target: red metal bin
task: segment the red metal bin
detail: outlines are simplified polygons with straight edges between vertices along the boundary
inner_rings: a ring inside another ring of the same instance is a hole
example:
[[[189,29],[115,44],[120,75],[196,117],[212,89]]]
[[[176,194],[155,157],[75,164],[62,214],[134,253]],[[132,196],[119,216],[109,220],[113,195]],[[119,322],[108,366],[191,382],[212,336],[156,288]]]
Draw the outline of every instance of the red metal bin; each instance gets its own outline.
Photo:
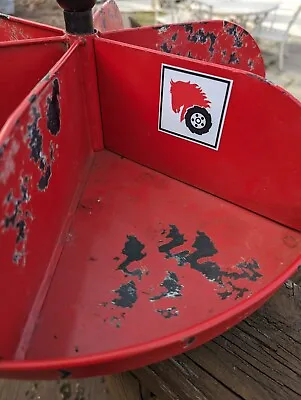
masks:
[[[46,379],[112,374],[158,361],[200,345],[225,331],[258,309],[300,265],[301,191],[300,134],[301,104],[283,89],[266,80],[263,61],[257,44],[243,28],[227,21],[211,21],[123,30],[119,10],[111,0],[94,13],[94,28],[91,9],[95,2],[64,2],[67,32],[6,16],[0,17],[0,85],[1,89],[0,132],[0,239],[1,295],[0,376],[12,378]]]

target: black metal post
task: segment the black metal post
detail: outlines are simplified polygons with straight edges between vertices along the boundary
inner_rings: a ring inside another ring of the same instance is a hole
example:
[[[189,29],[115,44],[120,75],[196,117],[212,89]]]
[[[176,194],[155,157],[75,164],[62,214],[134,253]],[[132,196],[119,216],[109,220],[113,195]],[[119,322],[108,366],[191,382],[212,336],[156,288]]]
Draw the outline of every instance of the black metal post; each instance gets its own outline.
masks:
[[[66,29],[67,33],[81,35],[93,34],[94,32],[92,13],[92,9],[97,1],[95,0],[57,0],[57,2],[64,10],[64,14]]]

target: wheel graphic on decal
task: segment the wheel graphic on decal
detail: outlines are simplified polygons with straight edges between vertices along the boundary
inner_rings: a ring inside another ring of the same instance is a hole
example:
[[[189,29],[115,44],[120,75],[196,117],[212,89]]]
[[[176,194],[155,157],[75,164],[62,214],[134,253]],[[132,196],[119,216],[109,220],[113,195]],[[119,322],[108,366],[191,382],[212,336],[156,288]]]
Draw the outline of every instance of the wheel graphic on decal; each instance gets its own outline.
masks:
[[[190,108],[186,111],[185,118],[185,122],[187,127],[191,132],[196,134],[199,135],[207,134],[212,126],[212,119],[210,114],[205,108],[197,106],[195,106]]]
[[[198,85],[194,83],[181,81],[176,81],[171,80],[170,83],[171,100],[173,112],[178,113],[181,111],[180,118],[181,123],[185,120],[186,127],[194,134],[201,135],[208,133],[212,126],[212,117],[208,110],[210,109],[211,103],[203,89]]]
[[[170,65],[162,64],[161,70],[160,97],[158,119],[158,131],[162,132],[187,141],[218,151],[220,145],[222,132],[223,132],[233,83],[233,81],[219,76],[205,74],[198,71],[194,71],[180,68]]]

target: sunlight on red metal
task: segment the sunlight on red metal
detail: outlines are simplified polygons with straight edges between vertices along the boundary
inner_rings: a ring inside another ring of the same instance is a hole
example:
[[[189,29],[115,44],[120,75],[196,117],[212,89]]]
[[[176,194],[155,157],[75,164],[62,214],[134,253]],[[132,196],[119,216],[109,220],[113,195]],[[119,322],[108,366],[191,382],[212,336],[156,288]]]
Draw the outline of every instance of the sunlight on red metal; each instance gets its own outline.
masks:
[[[205,21],[189,23],[184,23],[129,29],[104,33],[103,37],[117,41],[142,47],[190,58],[231,67],[248,71],[261,76],[265,78],[265,67],[261,52],[256,42],[252,37],[245,29],[234,23],[216,20],[217,21]]]
[[[58,36],[62,36],[66,33],[63,30],[42,24],[31,21],[27,21],[16,17],[0,14],[0,42],[21,40],[42,38]]]
[[[14,68],[3,62],[0,66],[4,96],[0,116],[0,177],[1,265],[2,269],[0,315],[3,323],[0,340],[0,377],[26,379],[50,379],[111,374],[153,363],[196,347],[229,329],[260,307],[301,265],[301,191],[299,183],[301,168],[299,160],[301,107],[299,102],[282,89],[265,81],[257,46],[253,45],[259,61],[253,64],[256,74],[250,73],[251,65],[242,53],[236,65],[221,66],[221,59],[210,62],[187,57],[187,44],[179,48],[180,56],[152,45],[147,27],[142,44],[139,30],[105,34],[105,38],[94,35],[40,38],[0,43],[1,60],[14,57]],[[222,141],[217,151],[163,132],[159,125],[162,64],[233,81],[233,88],[225,121]],[[196,58],[207,52],[212,38],[208,37]],[[208,22],[207,34],[217,28],[216,21]],[[23,75],[15,72],[22,59],[24,66]],[[194,24],[189,31],[191,35],[203,28]],[[232,28],[233,35],[241,38],[238,28]],[[172,26],[164,31],[174,32],[180,26]],[[234,44],[227,43],[228,54]],[[192,39],[191,52],[197,49]],[[255,42],[243,34],[250,44]]]

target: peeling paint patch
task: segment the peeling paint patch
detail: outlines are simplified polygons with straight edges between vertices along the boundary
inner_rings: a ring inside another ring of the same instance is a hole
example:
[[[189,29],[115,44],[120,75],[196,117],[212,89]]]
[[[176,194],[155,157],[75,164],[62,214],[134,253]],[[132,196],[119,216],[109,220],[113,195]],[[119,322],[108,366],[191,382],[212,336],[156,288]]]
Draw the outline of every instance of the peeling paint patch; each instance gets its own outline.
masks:
[[[46,75],[43,79],[43,81],[44,81],[48,82],[50,79],[50,74],[49,73],[47,74]]]
[[[163,33],[167,32],[170,27],[170,25],[162,25],[164,26],[156,27],[156,26],[152,28],[156,30],[157,30],[159,34],[163,34]]]
[[[232,24],[228,24],[228,23],[223,25],[226,29],[226,31],[229,35],[233,36],[234,41],[233,46],[239,48],[243,47],[243,43],[242,39],[244,35],[247,35],[247,32],[239,27],[239,26]]]
[[[165,259],[171,258],[175,258],[178,262],[178,266],[183,266],[186,262],[185,256],[189,253],[186,251],[175,254],[174,255],[171,251],[176,248],[182,246],[188,240],[184,239],[184,235],[180,233],[178,228],[174,225],[170,225],[170,229],[168,234],[167,234],[166,238],[171,239],[171,241],[165,244],[159,246],[159,252],[167,254],[166,255]],[[165,235],[165,229],[161,234]]]
[[[14,139],[12,139],[9,143],[5,144],[2,145],[0,149],[0,157],[2,158],[0,161],[0,183],[5,184],[11,175],[15,173],[15,162],[14,158],[18,152],[20,148],[20,144]],[[4,153],[5,151],[5,157],[3,157]]]
[[[168,47],[167,43],[164,42],[160,47],[163,52],[167,53],[171,53],[172,49],[172,46]]]
[[[232,268],[230,272],[223,270],[219,264],[211,259],[218,252],[212,240],[203,232],[198,231],[194,242],[191,247],[195,249],[194,251],[184,250],[179,253],[171,252],[176,248],[183,245],[186,241],[183,236],[175,225],[171,225],[169,233],[166,236],[167,239],[171,239],[171,241],[159,246],[159,251],[165,253],[167,258],[173,258],[177,260],[179,266],[183,266],[189,264],[191,269],[198,271],[209,281],[218,285],[221,290],[218,294],[223,300],[235,294],[235,299],[242,298],[248,289],[235,286],[232,282],[245,279],[253,282],[257,281],[263,275],[259,272],[260,268],[256,260],[252,259],[248,261],[244,261],[237,264]]]
[[[123,313],[119,316],[112,316],[110,319],[110,324],[116,328],[121,328],[122,323],[122,319],[123,321],[125,317],[125,313]]]
[[[0,146],[0,158],[2,158],[5,150],[8,144],[8,141],[4,143]]]
[[[115,293],[120,297],[113,300],[112,299],[112,304],[113,304],[119,307],[128,308],[132,308],[134,304],[137,300],[137,289],[134,281],[131,281],[126,284],[121,285],[119,289],[114,290]]]
[[[167,276],[164,279],[162,283],[160,283],[160,286],[165,288],[167,290],[156,296],[151,297],[149,301],[155,301],[164,298],[172,298],[181,297],[182,295],[181,291],[183,287],[184,286],[179,284],[179,280],[175,272],[167,272]]]
[[[55,160],[55,156],[54,152],[55,153],[54,145],[51,141],[50,144],[50,159],[53,163]]]
[[[41,172],[41,177],[37,185],[39,191],[44,191],[48,188],[51,176],[52,176],[52,164],[54,160],[54,146],[51,141],[50,146],[48,152],[49,156],[45,155],[43,151],[43,137],[40,131],[39,126],[39,120],[41,119],[41,115],[36,105],[32,106],[32,114],[33,118],[32,123],[28,125],[27,129],[28,133],[30,153],[30,157],[38,167]]]
[[[2,223],[4,231],[11,229],[15,229],[16,233],[15,247],[13,257],[13,262],[19,265],[22,260],[25,267],[26,261],[26,255],[27,233],[27,219],[31,218],[31,214],[26,209],[26,205],[30,200],[28,185],[29,183],[29,177],[21,178],[19,193],[20,192],[19,196],[16,198],[12,191],[7,194],[4,206],[6,210],[4,214],[4,220]]]
[[[254,70],[254,61],[251,59],[248,60],[248,65],[251,71]]]
[[[51,167],[52,166],[48,165],[47,166],[43,168],[44,172],[38,184],[38,189],[41,191],[47,190],[45,189],[48,188],[50,178],[52,174]]]
[[[171,38],[172,41],[176,41],[178,36],[178,34],[176,33],[174,33]]]
[[[193,25],[191,24],[183,24],[185,32],[190,33],[188,34],[192,34],[193,30]]]
[[[257,281],[258,277],[259,278],[263,276],[258,272],[259,266],[255,260],[251,260],[250,262],[245,262],[237,264],[236,267],[240,272],[231,272],[223,271],[221,267],[215,262],[209,260],[198,264],[199,259],[204,257],[203,249],[201,247],[201,242],[197,239],[193,245],[196,249],[196,251],[187,256],[187,262],[190,264],[191,268],[196,270],[204,275],[209,281],[214,282],[220,285],[223,285],[223,278],[228,278],[233,280],[246,279],[253,281]]]
[[[121,270],[124,274],[132,276],[137,276],[141,280],[143,273],[143,271],[139,268],[132,271],[128,269],[131,263],[141,261],[147,254],[142,252],[145,247],[145,245],[139,241],[136,237],[137,236],[127,235],[127,240],[121,253],[126,256],[126,259],[118,266],[117,270]]]
[[[198,31],[193,34],[192,35],[192,31],[188,36],[188,40],[194,43],[200,43],[205,44],[209,39],[210,44],[209,49],[209,51],[212,55],[214,51],[214,45],[216,41],[217,37],[213,32],[211,32],[205,33],[204,29],[199,29]]]
[[[179,315],[179,312],[176,307],[169,307],[171,308],[162,309],[158,309],[155,311],[162,315],[165,319],[169,319],[173,317],[175,317]]]
[[[34,103],[36,101],[37,97],[37,95],[36,94],[32,94],[29,99],[30,104],[31,103]]]
[[[250,72],[251,73],[247,73],[247,75],[251,77],[260,81],[261,82],[266,83],[270,85],[275,85],[272,82],[261,76]]]
[[[59,99],[60,90],[58,78],[55,78],[52,84],[52,96],[47,98],[47,127],[50,133],[55,136],[59,133],[61,125],[61,113]]]
[[[33,120],[31,125],[28,125],[29,146],[31,151],[30,156],[30,157],[36,164],[40,161],[42,150],[42,145],[43,141],[42,136],[38,127],[38,123],[41,117],[41,116],[36,106],[33,106],[32,109]]]
[[[229,64],[238,64],[239,62],[239,60],[235,52],[232,52],[230,55],[230,57],[228,63]]]
[[[235,300],[236,300],[243,297],[245,293],[249,291],[247,288],[241,288],[237,287],[230,281],[229,280],[226,284],[226,285],[229,288],[222,292],[219,292],[218,294],[221,298],[223,300],[227,299],[227,298],[232,296],[235,292],[236,294]]]

